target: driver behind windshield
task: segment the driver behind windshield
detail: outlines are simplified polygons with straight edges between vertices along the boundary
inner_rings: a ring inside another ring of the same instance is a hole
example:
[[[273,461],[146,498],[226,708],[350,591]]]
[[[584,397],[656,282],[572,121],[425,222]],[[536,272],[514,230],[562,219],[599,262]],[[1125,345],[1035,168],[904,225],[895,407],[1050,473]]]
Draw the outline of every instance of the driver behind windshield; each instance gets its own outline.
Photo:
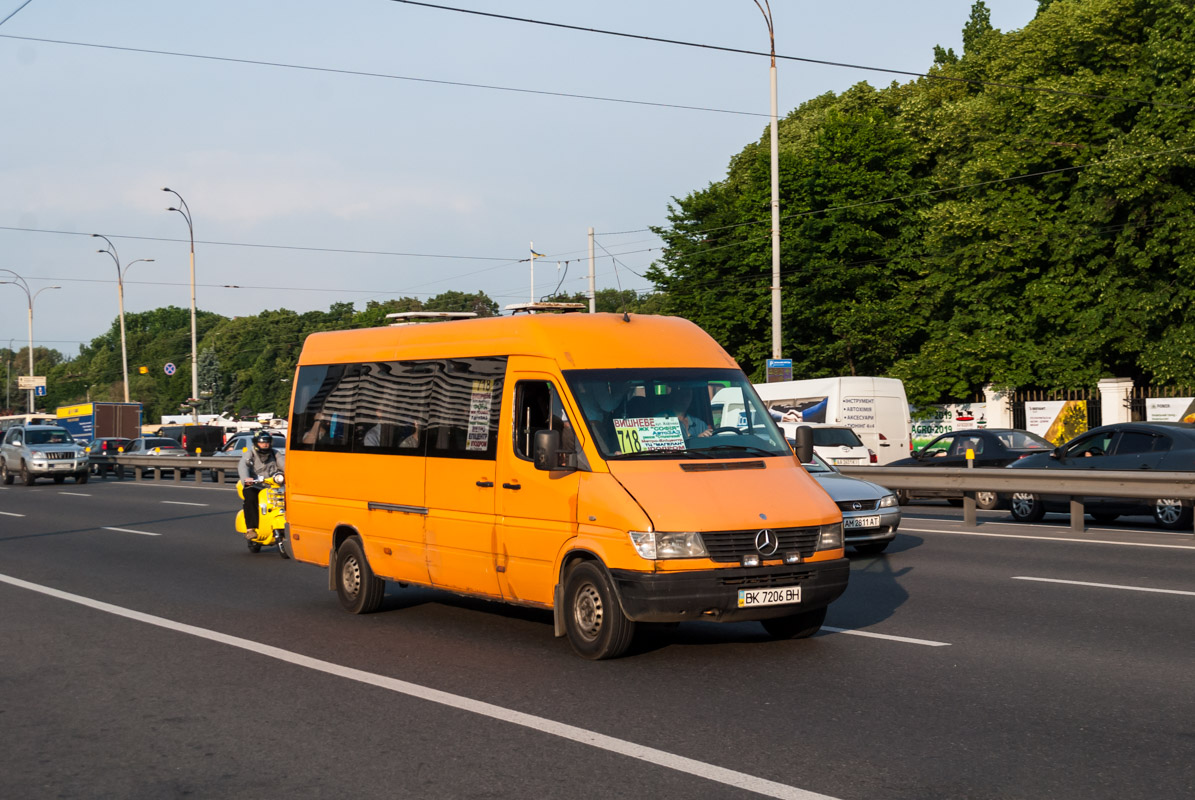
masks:
[[[707,437],[712,435],[712,431],[708,424],[701,418],[690,415],[689,410],[692,403],[692,393],[689,388],[681,387],[674,387],[665,397],[668,410],[677,418],[681,425],[682,434],[687,442],[691,438]]]

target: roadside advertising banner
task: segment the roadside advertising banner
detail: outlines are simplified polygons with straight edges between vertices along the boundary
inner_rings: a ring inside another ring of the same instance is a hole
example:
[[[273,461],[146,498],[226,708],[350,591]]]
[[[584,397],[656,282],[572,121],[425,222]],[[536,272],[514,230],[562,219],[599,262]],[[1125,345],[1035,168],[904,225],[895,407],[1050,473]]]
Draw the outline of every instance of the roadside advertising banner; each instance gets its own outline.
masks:
[[[814,397],[771,400],[766,403],[774,419],[786,422],[809,422],[822,423],[826,422],[828,399],[826,395]],[[869,426],[865,424],[859,424],[858,420],[848,421],[844,419],[840,421],[853,427],[865,428]],[[874,408],[872,408],[869,417],[870,427],[874,427]],[[847,400],[843,399],[843,405],[847,405]]]
[[[1071,401],[1042,401],[1025,403],[1026,429],[1042,436],[1055,445],[1061,444],[1088,430],[1086,400],[1073,400]]]
[[[912,423],[912,445],[915,450],[922,448],[939,435],[954,431],[986,427],[986,402],[939,404],[919,407],[910,405],[910,415]]]
[[[1177,397],[1173,398],[1147,398],[1146,403],[1146,421],[1153,422],[1166,422],[1170,421],[1195,422],[1195,398],[1189,397]]]

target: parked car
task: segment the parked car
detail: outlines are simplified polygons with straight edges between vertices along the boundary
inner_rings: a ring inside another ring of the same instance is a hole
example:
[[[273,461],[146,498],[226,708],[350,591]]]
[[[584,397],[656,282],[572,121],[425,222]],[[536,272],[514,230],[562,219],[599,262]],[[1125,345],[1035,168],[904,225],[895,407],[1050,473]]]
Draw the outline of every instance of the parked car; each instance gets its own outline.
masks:
[[[157,436],[175,439],[189,454],[195,455],[201,451],[204,454],[211,454],[217,451],[225,442],[225,432],[223,427],[212,425],[163,425],[158,429]]]
[[[125,451],[125,455],[140,456],[185,457],[189,454],[177,440],[164,437],[142,437],[132,441]],[[148,474],[149,468],[139,468],[142,476]],[[190,470],[183,469],[181,474],[185,476],[189,474]]]
[[[823,488],[842,512],[844,541],[858,552],[866,554],[877,554],[885,550],[895,536],[901,520],[901,513],[895,494],[886,488],[870,481],[843,475],[816,453],[812,462],[803,464],[806,470]]]
[[[1052,450],[1054,445],[1043,437],[1028,431],[1008,428],[985,428],[953,431],[941,435],[907,458],[892,462],[887,466],[900,467],[968,467],[966,453],[969,448],[974,451],[974,467],[979,468],[1003,467],[1037,453]],[[958,490],[940,489],[897,490],[897,496],[902,505],[911,499],[927,497],[944,498],[960,504],[962,495]],[[1003,500],[996,492],[976,492],[976,506],[982,509],[995,509]]]
[[[806,423],[792,423],[780,422],[780,426],[790,438],[795,434],[795,428],[802,425],[812,428],[814,451],[832,466],[861,466],[878,463],[878,458],[874,452],[866,446],[853,429],[845,425]]]
[[[111,437],[104,437],[91,440],[85,446],[89,456],[113,456],[125,452],[131,443],[130,439]],[[90,471],[94,474],[101,474],[101,470],[105,472],[111,472],[115,469],[115,465],[105,464],[93,464]]]
[[[228,439],[224,446],[211,455],[215,457],[228,458],[240,458],[244,451],[253,447],[252,440],[256,432],[249,431],[237,433]],[[286,436],[282,433],[271,431],[272,447],[280,453],[285,453],[286,447]],[[209,477],[212,482],[219,480],[216,470],[209,470]]]
[[[1021,459],[1009,465],[1010,468],[1076,470],[1172,471],[1195,472],[1195,423],[1155,422],[1115,423],[1093,429],[1056,448]],[[1122,515],[1152,515],[1159,526],[1171,530],[1190,530],[1192,526],[1192,501],[1163,496],[1153,498],[1084,497],[1085,511],[1098,522],[1109,522]],[[1012,516],[1022,522],[1039,521],[1045,513],[1069,513],[1068,497],[1015,492],[1009,499]]]
[[[86,483],[89,475],[88,456],[83,446],[77,443],[66,429],[55,425],[16,425],[7,429],[0,445],[0,480],[6,485],[12,485],[16,474],[20,475],[24,484],[31,487],[39,477],[49,477],[59,484],[63,483],[67,476],[73,476],[76,483]]]

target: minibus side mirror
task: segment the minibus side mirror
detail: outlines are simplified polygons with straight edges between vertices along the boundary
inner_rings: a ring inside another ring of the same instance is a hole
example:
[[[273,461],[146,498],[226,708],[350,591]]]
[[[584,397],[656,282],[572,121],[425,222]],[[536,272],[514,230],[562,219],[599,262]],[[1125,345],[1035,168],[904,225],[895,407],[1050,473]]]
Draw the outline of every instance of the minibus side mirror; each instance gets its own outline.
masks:
[[[576,457],[574,453],[561,453],[561,432],[557,430],[540,430],[535,433],[533,441],[533,461],[536,469],[546,471],[576,469]]]
[[[803,425],[796,428],[794,439],[796,444],[795,451],[798,459],[803,464],[812,462],[814,449],[813,440],[813,430],[808,426]]]

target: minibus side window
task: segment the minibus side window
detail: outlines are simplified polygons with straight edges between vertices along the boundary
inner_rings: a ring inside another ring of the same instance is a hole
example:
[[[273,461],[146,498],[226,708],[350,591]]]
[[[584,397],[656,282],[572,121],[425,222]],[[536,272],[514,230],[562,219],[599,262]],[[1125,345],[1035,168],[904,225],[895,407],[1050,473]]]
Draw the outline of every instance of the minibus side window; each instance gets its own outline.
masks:
[[[349,436],[354,412],[355,390],[362,365],[351,364],[303,366],[299,369],[294,404],[294,427],[288,449],[346,452],[350,449],[351,441]]]
[[[361,376],[356,392],[353,437],[353,452],[372,454],[419,454],[423,452],[426,440],[428,397],[436,365],[426,362],[373,362],[362,365]]]
[[[428,396],[426,456],[494,460],[497,452],[497,435],[501,412],[501,401],[506,365],[505,356],[447,359],[425,363],[435,365]]]
[[[533,445],[535,433],[541,430],[561,430],[561,454],[573,453],[576,448],[575,432],[562,403],[558,392],[550,381],[519,381],[516,386],[515,401],[516,410],[514,451],[518,457],[529,461],[533,460]]]

